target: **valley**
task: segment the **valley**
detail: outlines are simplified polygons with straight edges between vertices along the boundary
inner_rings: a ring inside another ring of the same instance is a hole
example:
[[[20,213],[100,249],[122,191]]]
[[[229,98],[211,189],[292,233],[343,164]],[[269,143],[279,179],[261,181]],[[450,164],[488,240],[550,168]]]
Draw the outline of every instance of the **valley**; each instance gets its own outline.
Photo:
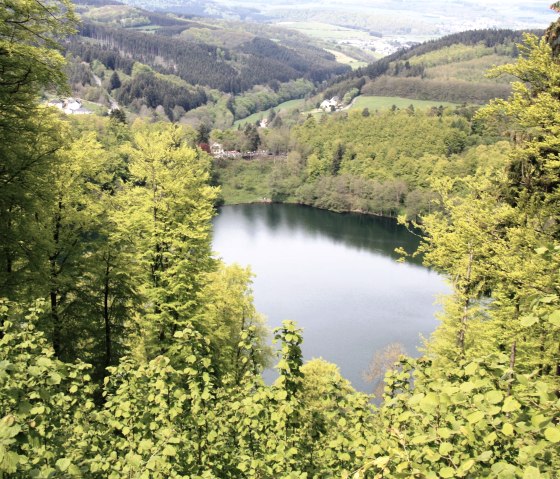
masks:
[[[405,479],[556,479],[560,463],[560,39],[560,1],[547,10],[538,2],[369,0],[311,1],[143,0],[9,1],[0,5],[0,478],[105,479]],[[459,25],[489,28],[456,31]]]

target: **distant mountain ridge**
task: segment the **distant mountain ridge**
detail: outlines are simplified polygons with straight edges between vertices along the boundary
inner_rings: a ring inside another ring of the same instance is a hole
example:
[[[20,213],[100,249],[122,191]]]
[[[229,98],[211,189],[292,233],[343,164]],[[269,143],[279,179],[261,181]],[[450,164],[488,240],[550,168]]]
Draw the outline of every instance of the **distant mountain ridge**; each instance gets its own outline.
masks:
[[[352,88],[360,88],[360,94],[388,96],[401,96],[414,99],[447,101],[457,103],[483,103],[495,97],[507,97],[510,92],[509,82],[485,78],[485,74],[491,66],[512,62],[518,53],[516,44],[523,42],[523,31],[486,29],[461,32],[453,34],[404,49],[383,58],[367,66],[348,73],[330,83],[324,90],[324,98],[342,94]],[[543,30],[531,30],[530,34],[543,35]]]

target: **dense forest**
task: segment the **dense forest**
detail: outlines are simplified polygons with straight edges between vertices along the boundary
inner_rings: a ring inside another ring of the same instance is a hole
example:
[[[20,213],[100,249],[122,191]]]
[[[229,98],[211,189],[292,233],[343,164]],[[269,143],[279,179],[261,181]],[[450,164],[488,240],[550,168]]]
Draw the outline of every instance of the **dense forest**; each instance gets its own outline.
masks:
[[[360,110],[308,118],[298,124],[289,124],[289,119],[273,117],[270,123],[281,125],[257,132],[259,144],[273,153],[287,154],[285,161],[263,159],[256,163],[244,160],[220,160],[213,162],[218,183],[223,184],[223,195],[226,202],[257,201],[264,197],[274,201],[299,203],[340,212],[351,211],[397,217],[404,212],[412,218],[434,209],[437,193],[433,185],[436,178],[458,178],[473,175],[481,168],[504,161],[510,146],[493,126],[485,123],[475,116],[476,108],[471,107],[416,109],[411,105],[401,110],[395,107],[379,111]],[[227,132],[213,131],[211,136],[226,147],[244,149],[249,132],[247,126],[244,130]]]
[[[484,76],[485,71],[490,67],[511,61],[518,55],[516,44],[522,41],[524,32],[504,29],[499,30],[483,29],[452,34],[398,51],[366,66],[355,70],[340,77],[329,80],[323,90],[323,98],[329,98],[336,94],[341,97],[352,88],[358,88],[363,95],[399,96],[412,99],[439,100],[460,103],[483,104],[496,97],[507,98],[510,93],[509,82],[497,82]],[[539,35],[543,32],[534,31],[530,33]]]
[[[348,49],[348,46],[330,46],[278,26],[199,18],[152,12],[114,2],[93,2],[85,0],[78,6],[82,21],[78,34],[65,40],[68,74],[74,95],[108,107],[116,102],[135,116],[182,122],[191,125],[203,124],[217,128],[230,128],[236,121],[294,99],[310,99],[308,110],[323,99],[338,96],[347,104],[356,96],[397,96],[413,99],[482,104],[493,98],[507,98],[511,90],[507,81],[485,78],[484,73],[491,66],[506,63],[516,56],[516,43],[522,33],[510,30],[480,30],[451,35],[398,52],[350,73],[348,65],[337,63],[330,48]],[[116,86],[110,79],[116,74],[121,82]],[[350,55],[357,59],[361,55],[355,52]]]
[[[323,81],[350,70],[348,66],[336,62],[334,55],[310,43],[301,35],[284,29],[231,22],[212,22],[196,20],[170,14],[150,12],[113,2],[97,2],[84,1],[79,6],[81,18],[77,34],[63,39],[68,75],[73,94],[86,100],[109,107],[114,101],[135,115],[193,123],[203,123],[222,127],[231,126],[234,121],[286,101],[307,96]],[[115,74],[119,77],[118,85],[111,81]]]
[[[13,2],[0,6],[0,357],[0,478],[316,478],[333,477],[374,478],[555,478],[560,467],[560,295],[558,275],[560,265],[559,96],[560,60],[550,45],[557,46],[557,25],[542,40],[528,34],[517,61],[498,70],[518,79],[508,100],[495,100],[471,117],[467,111],[450,114],[403,112],[325,120],[323,131],[311,118],[294,130],[302,154],[307,147],[307,174],[311,178],[378,175],[387,168],[423,189],[431,167],[439,170],[431,187],[437,209],[422,216],[423,243],[420,251],[428,264],[448,277],[453,287],[439,326],[421,359],[402,358],[386,376],[382,405],[377,408],[342,377],[336,366],[319,359],[302,364],[300,328],[288,320],[274,332],[277,353],[267,346],[265,324],[252,304],[250,270],[218,262],[210,252],[211,222],[219,189],[211,185],[211,158],[195,145],[198,132],[166,122],[127,121],[125,116],[70,118],[40,103],[44,90],[64,94],[68,87],[59,42],[75,31],[74,7],[66,0],[48,2]],[[342,139],[355,128],[364,138],[361,150],[320,136],[340,129]],[[274,359],[279,376],[273,385],[265,385],[259,372]],[[396,162],[397,153],[424,170],[416,174]],[[410,138],[393,153],[391,143],[396,134]],[[496,135],[506,143],[489,145],[479,139]],[[468,145],[476,146],[470,158],[456,156]],[[368,161],[376,144],[379,163]]]

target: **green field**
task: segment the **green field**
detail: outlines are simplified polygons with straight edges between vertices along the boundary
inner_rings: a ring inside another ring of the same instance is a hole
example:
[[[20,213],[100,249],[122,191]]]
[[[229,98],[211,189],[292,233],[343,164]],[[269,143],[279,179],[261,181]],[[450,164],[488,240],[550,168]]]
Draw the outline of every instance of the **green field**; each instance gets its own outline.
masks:
[[[368,41],[372,37],[366,32],[361,30],[343,27],[341,26],[318,22],[280,22],[276,25],[286,28],[292,29],[314,38],[332,42],[336,42],[344,40],[347,41],[351,39],[356,40]]]
[[[335,56],[337,62],[348,65],[353,69],[357,69],[358,68],[367,66],[367,63],[351,57],[345,53],[334,50],[326,50]]]
[[[223,160],[215,162],[214,169],[218,182],[221,186],[221,195],[225,204],[235,204],[261,202],[270,197],[270,193],[269,178],[271,173],[274,160],[270,159],[262,159],[249,161],[241,159],[233,159],[231,160]]]
[[[369,96],[359,96],[354,101],[349,110],[362,110],[367,107],[372,112],[376,110],[389,109],[394,105],[401,109],[407,108],[411,103],[415,109],[423,109],[441,105],[445,107],[452,106],[456,106],[457,104],[446,102],[426,100],[420,100],[397,97]]]
[[[234,123],[234,127],[239,125],[243,126],[248,123],[255,123],[256,121],[267,117],[270,112],[274,109],[278,113],[282,111],[288,111],[303,107],[305,103],[305,99],[298,99],[285,102],[267,110],[255,113],[245,118],[238,120]]]

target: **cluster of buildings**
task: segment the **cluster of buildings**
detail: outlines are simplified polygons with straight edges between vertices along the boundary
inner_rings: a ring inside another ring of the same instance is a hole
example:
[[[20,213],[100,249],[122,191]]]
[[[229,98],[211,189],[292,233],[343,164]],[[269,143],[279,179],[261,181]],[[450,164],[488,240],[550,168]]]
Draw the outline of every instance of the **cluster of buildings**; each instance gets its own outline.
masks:
[[[224,150],[223,145],[219,143],[212,143],[210,147],[210,152],[213,157],[218,158],[226,158],[230,159],[241,158],[242,156],[241,152],[234,150]]]
[[[67,98],[65,99],[55,99],[48,102],[48,106],[52,106],[57,108],[62,111],[66,114],[71,115],[88,115],[93,113],[92,111],[84,107],[79,99],[71,98]]]
[[[222,144],[218,143],[212,143],[209,148],[209,152],[214,158],[225,159],[251,158],[267,156],[271,154],[268,150],[261,150],[242,152],[235,150],[225,150]]]

